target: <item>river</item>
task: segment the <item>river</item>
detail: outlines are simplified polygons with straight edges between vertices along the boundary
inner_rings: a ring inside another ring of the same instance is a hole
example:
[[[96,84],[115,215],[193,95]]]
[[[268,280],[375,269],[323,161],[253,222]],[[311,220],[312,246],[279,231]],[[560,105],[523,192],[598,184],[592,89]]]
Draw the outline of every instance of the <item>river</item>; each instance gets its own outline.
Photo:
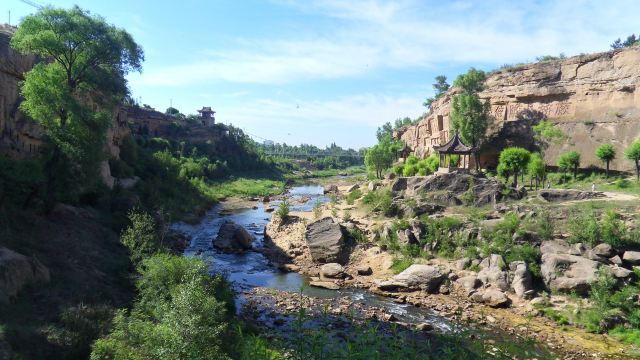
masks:
[[[429,323],[440,333],[454,332],[463,328],[454,322],[432,310],[407,304],[399,304],[388,298],[383,297],[362,289],[350,289],[330,290],[309,286],[309,278],[294,272],[284,273],[274,267],[263,254],[258,251],[250,251],[239,254],[226,254],[212,247],[212,241],[216,236],[221,225],[227,219],[243,226],[256,237],[252,247],[257,250],[264,246],[264,230],[271,217],[265,206],[274,206],[278,201],[273,201],[267,205],[255,200],[240,208],[234,205],[232,209],[227,208],[226,203],[222,202],[210,209],[198,224],[174,223],[172,228],[185,234],[191,238],[191,243],[185,251],[185,256],[202,255],[211,262],[211,273],[225,273],[238,294],[238,309],[240,309],[244,298],[243,294],[255,287],[270,288],[290,292],[294,292],[317,298],[331,299],[348,298],[353,302],[384,309],[386,313],[394,315],[399,321],[411,324]],[[315,202],[327,203],[329,199],[323,193],[323,186],[311,185],[290,187],[287,195],[291,204],[291,211],[312,211]],[[493,343],[499,344],[514,341],[511,335],[497,331],[478,330],[486,338],[490,338]]]

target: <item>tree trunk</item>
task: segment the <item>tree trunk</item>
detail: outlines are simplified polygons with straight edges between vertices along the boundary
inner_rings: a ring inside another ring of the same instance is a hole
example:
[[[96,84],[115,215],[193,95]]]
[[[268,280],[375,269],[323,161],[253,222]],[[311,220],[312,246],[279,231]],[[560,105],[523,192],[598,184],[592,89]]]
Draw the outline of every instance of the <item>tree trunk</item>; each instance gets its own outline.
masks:
[[[513,187],[516,188],[517,188],[518,176],[518,172],[516,171],[514,171],[514,178]]]
[[[44,209],[46,214],[50,213],[55,205],[56,171],[59,164],[61,154],[59,148],[54,145],[51,158],[48,159],[45,164],[45,174],[47,179],[46,181],[45,190]]]
[[[574,172],[573,170],[574,176],[574,182],[577,178],[577,174],[578,166],[576,166],[578,165],[574,166]]]
[[[606,178],[610,177],[609,176],[609,160],[607,160],[606,163]]]
[[[636,169],[637,179],[638,180],[640,181],[640,164],[639,160],[637,160],[635,161],[636,165]]]

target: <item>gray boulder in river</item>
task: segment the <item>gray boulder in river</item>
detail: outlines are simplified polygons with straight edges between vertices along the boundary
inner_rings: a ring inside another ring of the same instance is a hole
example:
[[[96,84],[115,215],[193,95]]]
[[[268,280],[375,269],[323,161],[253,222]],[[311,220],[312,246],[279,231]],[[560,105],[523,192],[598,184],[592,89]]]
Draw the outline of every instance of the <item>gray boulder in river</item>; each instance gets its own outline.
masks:
[[[314,262],[323,263],[343,263],[343,257],[344,237],[340,225],[330,217],[325,217],[307,225],[304,237],[310,251],[311,256]]]
[[[213,242],[213,246],[216,248],[226,252],[240,252],[249,250],[254,239],[254,236],[249,233],[244,227],[229,220],[226,220],[221,226],[217,236]]]

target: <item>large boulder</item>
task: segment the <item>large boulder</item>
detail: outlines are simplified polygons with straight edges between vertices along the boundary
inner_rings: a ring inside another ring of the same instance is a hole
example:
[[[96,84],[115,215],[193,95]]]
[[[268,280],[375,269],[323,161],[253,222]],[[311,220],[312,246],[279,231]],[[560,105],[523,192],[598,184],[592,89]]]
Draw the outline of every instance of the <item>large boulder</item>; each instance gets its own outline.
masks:
[[[41,282],[48,282],[50,278],[49,270],[41,263],[37,259],[28,257],[4,247],[0,247],[0,302],[7,302],[18,294],[21,289],[30,284]]]
[[[592,281],[596,280],[598,267],[601,266],[599,262],[582,257],[568,254],[547,252],[542,254],[542,260],[541,271],[543,279],[548,288],[553,291],[566,292],[575,292],[579,294],[585,294],[588,290]]]
[[[502,256],[496,254],[492,254],[481,262],[479,266],[481,270],[478,274],[478,278],[485,284],[491,285],[503,291],[507,291],[509,287],[507,272],[505,270],[506,266]]]
[[[601,243],[592,249],[592,253],[597,256],[609,258],[615,255],[615,251],[611,245],[605,243]]]
[[[511,288],[514,292],[519,298],[527,298],[531,294],[532,290],[532,277],[526,262],[522,261],[514,261],[509,264],[510,269],[512,273]]]
[[[455,283],[464,289],[467,295],[469,295],[475,291],[476,289],[480,287],[482,283],[481,282],[475,275],[467,275],[469,276],[465,276],[458,278]]]
[[[632,265],[640,265],[640,251],[625,251],[622,259],[623,261],[628,263]]]
[[[482,292],[482,302],[490,306],[495,308],[504,307],[508,307],[511,302],[507,295],[500,289],[491,287]]]
[[[548,202],[556,202],[569,201],[590,199],[604,197],[605,195],[601,192],[592,192],[569,189],[543,189],[538,191],[538,196],[542,199]]]
[[[436,292],[446,277],[446,274],[444,273],[437,267],[429,265],[417,264],[413,264],[402,272],[392,278],[392,283],[397,283],[404,284],[404,287],[408,289],[416,289],[425,290],[429,292]]]
[[[212,243],[214,247],[225,252],[241,252],[250,249],[254,238],[244,227],[233,222],[234,221],[226,220],[221,226],[217,236]]]
[[[304,237],[310,251],[313,261],[320,263],[329,263],[331,262],[344,263],[343,255],[344,237],[339,224],[331,217],[325,217],[307,225]]]
[[[321,278],[339,278],[343,276],[344,275],[344,271],[343,266],[337,263],[328,263],[323,265],[320,269],[320,274]]]
[[[326,194],[330,193],[334,193],[334,194],[339,192],[338,186],[334,184],[327,186],[324,189],[324,193]]]

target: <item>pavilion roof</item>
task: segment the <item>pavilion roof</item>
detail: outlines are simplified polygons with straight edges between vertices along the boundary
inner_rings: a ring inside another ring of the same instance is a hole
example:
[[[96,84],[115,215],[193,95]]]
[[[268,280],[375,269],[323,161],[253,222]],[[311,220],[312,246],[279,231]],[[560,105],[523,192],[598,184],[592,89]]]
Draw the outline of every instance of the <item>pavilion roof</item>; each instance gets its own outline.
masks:
[[[214,112],[216,111],[212,111],[211,107],[206,107],[202,106],[204,107],[200,110],[196,110],[199,112]]]
[[[468,146],[462,142],[457,132],[456,132],[453,138],[446,143],[442,145],[438,146],[434,146],[434,149],[440,153],[451,154],[466,154],[474,152],[476,148]]]

